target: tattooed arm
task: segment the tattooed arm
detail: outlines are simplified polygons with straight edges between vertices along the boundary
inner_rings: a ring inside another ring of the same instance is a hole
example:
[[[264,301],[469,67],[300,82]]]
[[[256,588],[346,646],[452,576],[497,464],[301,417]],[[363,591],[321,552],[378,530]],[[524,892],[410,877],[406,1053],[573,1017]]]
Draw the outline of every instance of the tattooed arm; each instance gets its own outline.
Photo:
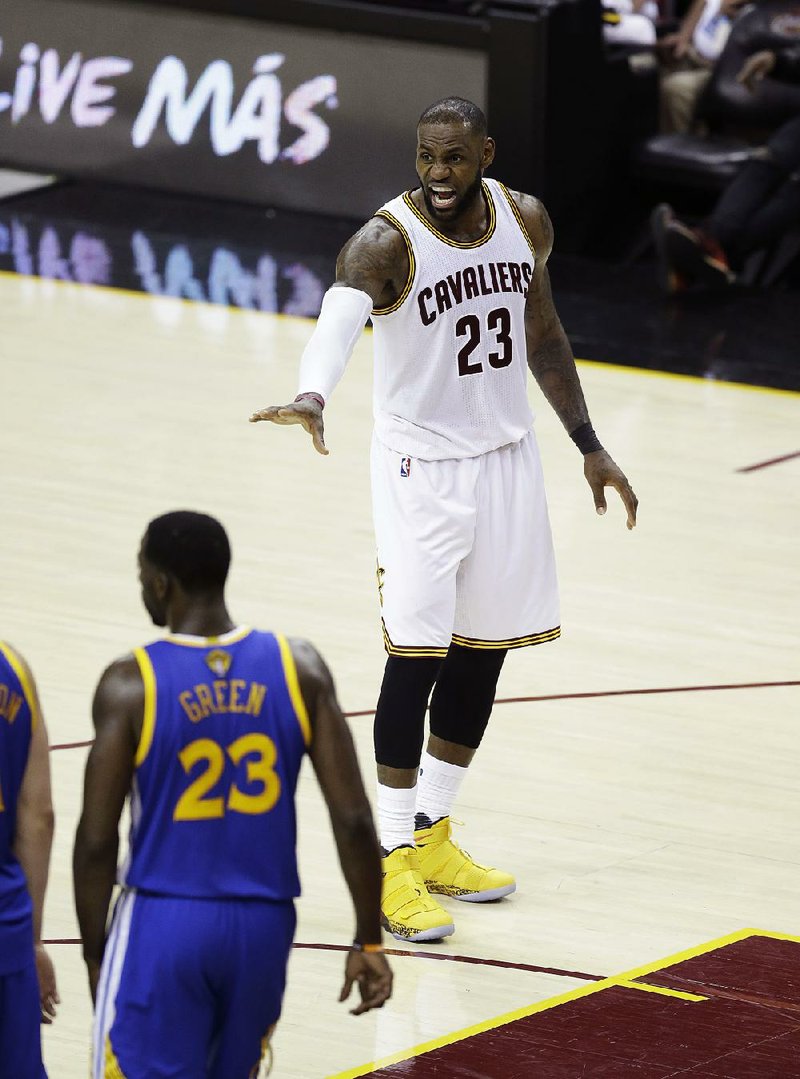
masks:
[[[250,418],[251,422],[266,421],[284,425],[299,424],[311,435],[315,449],[322,454],[328,453],[324,440],[323,407],[340,378],[371,309],[390,306],[403,291],[410,271],[408,255],[403,236],[387,221],[376,216],[365,224],[343,247],[337,260],[335,283],[325,295],[317,324],[301,358],[299,392],[294,402],[281,406],[273,405],[256,411]]]
[[[627,512],[627,528],[635,527],[638,501],[625,476],[593,435],[586,403],[569,341],[558,316],[553,301],[547,264],[553,245],[552,225],[544,206],[532,196],[512,193],[535,249],[535,267],[527,298],[525,318],[528,366],[542,391],[569,434],[573,436],[578,432],[577,442],[584,452],[584,474],[592,490],[597,511],[601,515],[606,511],[604,488],[609,485],[618,491]],[[591,441],[584,446],[580,434]]]
[[[535,267],[527,298],[526,323],[527,363],[534,377],[567,431],[571,432],[584,423],[589,422],[589,416],[574,360],[571,346],[554,306],[547,266],[553,243],[553,229],[547,212],[538,200],[530,196],[517,195],[518,203],[535,250]]]
[[[403,239],[399,231],[384,218],[374,217],[346,242],[337,258],[335,287],[344,285],[366,292],[371,298],[376,309],[390,306],[403,291],[409,271],[408,253]]]

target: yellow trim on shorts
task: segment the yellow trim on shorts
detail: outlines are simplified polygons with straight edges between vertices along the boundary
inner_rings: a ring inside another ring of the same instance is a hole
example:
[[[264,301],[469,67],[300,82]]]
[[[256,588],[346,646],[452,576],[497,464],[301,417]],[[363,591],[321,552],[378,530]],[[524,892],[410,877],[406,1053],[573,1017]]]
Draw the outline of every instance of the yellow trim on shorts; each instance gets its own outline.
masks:
[[[406,245],[409,263],[408,276],[404,287],[399,297],[390,305],[382,308],[374,307],[371,315],[387,315],[397,310],[406,300],[410,292],[416,272],[416,265],[414,253],[410,238],[406,230],[399,220],[386,210],[379,210],[375,216],[384,218],[399,231]]]
[[[31,731],[35,728],[40,718],[37,696],[27,672],[20,658],[10,645],[5,642],[0,641],[0,651],[5,657],[18,679],[31,715]]]
[[[104,1079],[126,1079],[126,1078],[120,1066],[110,1042],[110,1036],[106,1036],[104,1059]]]
[[[533,256],[535,262],[536,257],[536,250],[527,228],[522,217],[521,213],[510,192],[504,184],[498,182],[500,188],[507,200]]]
[[[524,636],[502,640],[484,640],[453,634],[452,642],[463,647],[477,649],[511,649],[540,644],[557,639],[561,633],[560,626],[549,630]]]
[[[149,656],[144,648],[138,647],[133,649],[133,654],[138,664],[144,687],[144,707],[142,728],[134,762],[136,767],[141,766],[150,750],[153,738],[156,716],[156,679],[154,670]]]
[[[393,644],[386,629],[385,624],[382,619],[382,628],[384,640],[384,645],[386,652],[390,655],[399,656],[407,658],[445,658],[449,647],[424,646],[398,646]]]
[[[299,683],[295,661],[285,635],[275,633],[275,636],[279,646],[286,684],[306,746],[311,744],[311,726],[310,721]]]
[[[489,219],[486,231],[483,235],[474,241],[466,242],[458,242],[441,233],[425,216],[416,206],[411,198],[411,192],[405,192],[402,197],[405,203],[425,227],[441,241],[449,246],[461,249],[469,249],[481,246],[488,242],[494,234],[496,226],[496,210],[491,192],[485,182],[481,180],[481,187],[488,207]]]

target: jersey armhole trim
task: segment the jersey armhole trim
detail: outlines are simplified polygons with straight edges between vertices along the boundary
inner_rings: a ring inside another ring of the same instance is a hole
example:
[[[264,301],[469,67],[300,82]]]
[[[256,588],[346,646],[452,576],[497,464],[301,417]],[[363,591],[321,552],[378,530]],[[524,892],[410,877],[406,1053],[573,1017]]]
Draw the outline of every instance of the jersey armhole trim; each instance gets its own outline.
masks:
[[[409,235],[404,227],[396,217],[386,210],[380,210],[375,215],[386,220],[399,231],[404,241],[407,251],[409,267],[406,283],[400,295],[394,303],[388,306],[379,308],[373,308],[372,315],[387,315],[399,309],[408,297],[415,277],[416,269],[415,257]]]
[[[0,650],[7,660],[17,677],[21,685],[25,699],[31,714],[31,731],[35,728],[39,721],[40,715],[37,697],[30,679],[19,657],[10,645],[0,640]]]
[[[155,673],[149,656],[144,648],[138,647],[132,650],[138,664],[144,687],[144,706],[142,728],[134,761],[135,767],[139,768],[148,755],[153,740],[156,717],[156,682]]]
[[[522,217],[521,213],[510,192],[505,185],[498,181],[498,185],[506,198],[535,260],[536,258],[536,250],[527,228]]]
[[[306,746],[311,744],[311,725],[305,703],[303,699],[293,655],[285,636],[281,634],[275,634],[279,647],[286,684],[299,726]]]

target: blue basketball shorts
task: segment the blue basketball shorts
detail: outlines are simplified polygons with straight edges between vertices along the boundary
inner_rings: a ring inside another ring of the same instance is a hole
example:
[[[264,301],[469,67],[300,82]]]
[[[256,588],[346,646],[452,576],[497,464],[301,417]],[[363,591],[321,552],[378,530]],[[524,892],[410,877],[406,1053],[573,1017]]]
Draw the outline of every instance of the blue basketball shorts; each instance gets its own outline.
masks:
[[[250,1079],[256,1075],[268,1034],[280,1015],[288,958],[297,921],[292,901],[190,899],[147,895],[127,889],[116,904],[100,975],[93,1033],[92,1079]]]
[[[39,990],[33,952],[29,962],[22,970],[0,975],[0,1079],[47,1079],[42,1059],[40,1030],[41,1014]]]

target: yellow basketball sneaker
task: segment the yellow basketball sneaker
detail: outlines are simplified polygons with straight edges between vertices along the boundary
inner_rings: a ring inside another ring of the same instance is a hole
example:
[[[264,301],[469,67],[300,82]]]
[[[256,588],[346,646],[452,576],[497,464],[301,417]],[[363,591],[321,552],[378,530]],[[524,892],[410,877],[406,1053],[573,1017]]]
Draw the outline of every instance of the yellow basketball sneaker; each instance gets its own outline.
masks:
[[[448,895],[458,900],[469,902],[483,902],[498,899],[515,891],[516,883],[513,876],[497,869],[484,866],[476,862],[452,840],[450,817],[445,817],[428,827],[415,831],[414,836],[421,871],[429,892]]]
[[[453,933],[454,925],[452,918],[428,892],[420,872],[416,849],[410,847],[398,847],[383,858],[382,922],[387,931],[399,940],[412,941],[428,941],[440,939]]]

